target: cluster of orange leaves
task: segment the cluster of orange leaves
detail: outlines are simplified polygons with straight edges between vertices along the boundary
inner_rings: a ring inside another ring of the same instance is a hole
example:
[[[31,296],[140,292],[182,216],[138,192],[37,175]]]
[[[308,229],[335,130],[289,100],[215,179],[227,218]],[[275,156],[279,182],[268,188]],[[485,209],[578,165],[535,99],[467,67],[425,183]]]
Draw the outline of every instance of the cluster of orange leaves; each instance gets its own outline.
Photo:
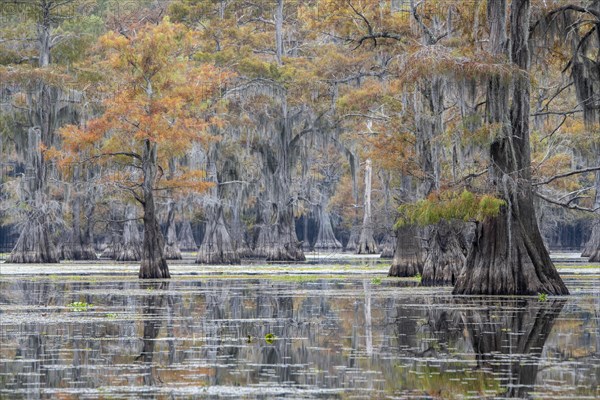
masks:
[[[127,171],[131,173],[113,175],[112,179],[123,179],[134,181],[139,178],[133,169],[126,167],[139,162],[145,140],[157,143],[159,165],[167,165],[169,159],[184,155],[193,143],[205,144],[217,139],[211,132],[225,123],[219,116],[223,106],[220,95],[232,74],[209,64],[192,61],[196,34],[180,24],[172,23],[165,18],[159,25],[146,25],[130,37],[112,31],[101,38],[97,49],[96,66],[107,78],[100,87],[104,98],[101,115],[78,126],[70,125],[63,127],[60,131],[63,141],[62,151],[54,150],[49,154],[57,159],[59,166],[66,168],[75,162],[91,161]],[[208,186],[201,171],[182,171],[161,186],[176,189],[205,190]]]

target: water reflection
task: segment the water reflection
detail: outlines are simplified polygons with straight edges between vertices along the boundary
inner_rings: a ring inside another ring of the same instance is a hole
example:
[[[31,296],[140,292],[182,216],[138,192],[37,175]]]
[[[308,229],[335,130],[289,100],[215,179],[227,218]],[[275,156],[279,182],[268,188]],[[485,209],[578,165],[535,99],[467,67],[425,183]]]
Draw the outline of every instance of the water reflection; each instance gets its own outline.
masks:
[[[143,382],[145,386],[155,386],[157,381],[162,383],[156,372],[156,367],[153,362],[156,341],[163,323],[165,312],[164,304],[167,299],[168,295],[162,294],[153,294],[142,298],[143,334],[142,340],[143,346],[140,354],[135,360],[143,364]],[[158,290],[165,291],[169,289],[169,282],[164,282],[158,283],[152,282],[147,284],[141,283],[142,287],[151,292]],[[170,364],[172,364],[171,360],[175,351],[174,344],[169,347]],[[171,339],[170,343],[174,343]]]
[[[495,375],[500,377],[500,384],[505,391],[502,395],[508,398],[528,398],[530,393],[534,388],[544,346],[556,321],[566,302],[565,299],[542,302],[535,300],[502,301],[495,304],[493,310],[471,310],[463,312],[466,330],[476,356],[477,367],[491,371]],[[501,314],[497,313],[499,309],[509,310]]]
[[[599,396],[600,359],[597,350],[599,330],[596,297],[580,297],[542,302],[532,299],[455,298],[437,289],[373,284],[370,280],[332,280],[296,281],[215,279],[206,281],[174,280],[170,282],[52,281],[0,281],[0,398],[48,398],[65,397],[194,398],[203,397],[290,398],[341,397],[376,398],[508,398],[569,396],[579,398]],[[74,310],[66,305],[74,301],[84,301],[95,305],[87,311]]]

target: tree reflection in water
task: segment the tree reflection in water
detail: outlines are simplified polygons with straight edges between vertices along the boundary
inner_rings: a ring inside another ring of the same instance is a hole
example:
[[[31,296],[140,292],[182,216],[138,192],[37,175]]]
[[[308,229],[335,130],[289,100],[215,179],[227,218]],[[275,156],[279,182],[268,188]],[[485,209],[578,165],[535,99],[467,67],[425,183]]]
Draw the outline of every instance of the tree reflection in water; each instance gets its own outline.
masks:
[[[491,308],[483,310],[469,310],[463,313],[467,333],[476,355],[478,368],[488,369],[501,377],[501,386],[506,389],[504,396],[510,398],[527,398],[534,388],[544,346],[556,320],[566,303],[564,299],[541,302],[529,299],[530,300],[504,301],[494,302]]]
[[[159,293],[146,296],[142,299],[142,311],[144,326],[142,341],[143,345],[142,350],[136,361],[140,362],[144,365],[143,374],[143,382],[145,386],[155,386],[157,382],[162,384],[162,382],[156,371],[156,366],[153,362],[155,349],[156,340],[160,332],[165,313],[165,305],[168,301],[168,295],[163,293]],[[150,282],[148,283],[139,285],[149,291],[167,291],[169,288],[169,282]]]
[[[293,398],[323,396],[425,398],[496,398],[537,396],[543,398],[597,396],[598,368],[596,346],[598,339],[597,300],[582,296],[570,298],[568,307],[561,301],[538,302],[536,298],[458,298],[429,291],[376,284],[365,278],[352,280],[324,280],[304,282],[243,279],[174,280],[166,283],[128,282],[77,282],[34,281],[24,285],[20,281],[0,282],[0,358],[0,398],[57,398],[61,395],[100,397],[106,394],[121,396],[188,398],[208,394],[267,399],[285,393]],[[71,310],[68,303],[80,300],[95,305],[84,311]],[[267,333],[275,336],[272,342],[265,340]]]

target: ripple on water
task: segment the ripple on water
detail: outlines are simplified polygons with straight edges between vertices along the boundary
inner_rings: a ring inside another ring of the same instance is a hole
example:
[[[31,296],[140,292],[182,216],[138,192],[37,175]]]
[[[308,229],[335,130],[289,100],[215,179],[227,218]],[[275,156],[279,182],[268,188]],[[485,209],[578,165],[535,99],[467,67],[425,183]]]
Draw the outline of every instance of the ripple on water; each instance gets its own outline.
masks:
[[[540,398],[595,398],[599,396],[600,358],[600,295],[590,276],[569,276],[566,280],[573,295],[566,299],[552,299],[542,302],[535,298],[452,297],[449,288],[418,288],[415,281],[385,279],[374,284],[369,277],[292,279],[187,277],[160,284],[93,276],[82,279],[33,279],[21,276],[0,280],[0,398],[83,398],[272,398],[509,398],[530,396]],[[86,309],[68,306],[73,303],[90,305]]]

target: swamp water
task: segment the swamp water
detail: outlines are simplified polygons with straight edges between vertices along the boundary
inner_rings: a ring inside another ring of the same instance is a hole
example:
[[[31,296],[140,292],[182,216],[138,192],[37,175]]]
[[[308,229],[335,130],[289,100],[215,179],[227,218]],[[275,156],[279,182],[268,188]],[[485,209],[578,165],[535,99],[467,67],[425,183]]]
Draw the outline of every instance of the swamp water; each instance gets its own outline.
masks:
[[[596,273],[578,274],[563,275],[572,295],[565,299],[526,297],[452,297],[449,288],[420,288],[415,280],[388,279],[374,274],[280,275],[177,276],[168,282],[139,281],[130,275],[40,276],[0,274],[0,399],[68,399],[323,398],[461,399],[466,398],[490,398],[591,399],[600,397],[600,297]]]

